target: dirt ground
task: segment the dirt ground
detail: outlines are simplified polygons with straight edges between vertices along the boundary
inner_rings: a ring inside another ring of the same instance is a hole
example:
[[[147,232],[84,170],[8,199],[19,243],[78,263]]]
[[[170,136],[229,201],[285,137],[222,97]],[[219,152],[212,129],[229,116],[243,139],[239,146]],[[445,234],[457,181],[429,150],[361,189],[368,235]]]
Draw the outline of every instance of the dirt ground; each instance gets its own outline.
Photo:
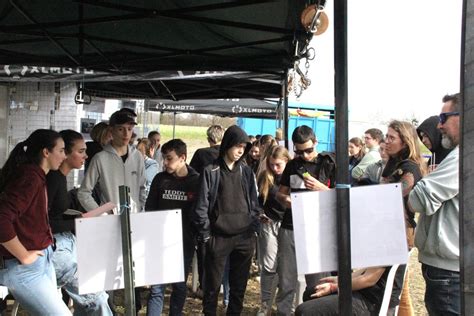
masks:
[[[415,313],[415,315],[425,316],[427,313],[424,305],[423,298],[425,290],[425,284],[421,272],[416,249],[415,248],[411,255],[409,264],[410,292]],[[260,287],[256,273],[255,272],[248,282],[244,303],[244,309],[242,315],[256,315],[259,309],[260,294],[259,293]],[[184,315],[200,315],[202,308],[202,301],[190,292],[186,301]],[[219,299],[218,310],[218,315],[225,315],[222,302],[222,294]],[[163,314],[167,315],[168,311],[169,291],[166,296],[166,306]],[[147,293],[145,292],[142,296],[142,301],[145,306]],[[146,315],[146,309],[144,306],[138,315]],[[119,307],[119,311],[123,311],[123,308]],[[121,300],[116,302],[120,304]],[[190,286],[190,279],[188,283]]]

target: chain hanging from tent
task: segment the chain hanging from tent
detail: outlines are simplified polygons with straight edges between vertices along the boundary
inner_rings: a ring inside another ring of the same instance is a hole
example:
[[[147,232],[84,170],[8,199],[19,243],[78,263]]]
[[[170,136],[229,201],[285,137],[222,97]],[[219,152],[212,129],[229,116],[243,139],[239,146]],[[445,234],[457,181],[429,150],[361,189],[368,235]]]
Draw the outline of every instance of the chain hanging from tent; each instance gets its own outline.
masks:
[[[299,48],[300,44],[295,38],[294,42],[295,46],[295,59],[292,71],[288,72],[288,93],[293,92],[298,99],[306,89],[311,85],[311,81],[308,76],[308,72],[310,67],[310,61],[314,59],[316,54],[315,49],[309,46],[309,39],[306,39],[301,49]],[[324,11],[326,0],[319,0],[314,4],[310,4],[301,12],[301,22],[306,31],[318,36],[327,30],[329,23],[328,17]],[[305,58],[304,69],[301,68],[301,60]]]
[[[314,59],[316,54],[314,48],[310,47],[308,49],[309,41],[307,40],[304,47],[303,51],[300,52],[298,49],[298,42],[296,43],[295,56],[295,61],[292,70],[288,74],[288,93],[293,92],[298,99],[302,95],[303,91],[307,89],[311,85],[311,81],[308,75],[309,70],[310,66],[310,61]],[[304,67],[304,71],[300,68],[301,60],[305,59]]]

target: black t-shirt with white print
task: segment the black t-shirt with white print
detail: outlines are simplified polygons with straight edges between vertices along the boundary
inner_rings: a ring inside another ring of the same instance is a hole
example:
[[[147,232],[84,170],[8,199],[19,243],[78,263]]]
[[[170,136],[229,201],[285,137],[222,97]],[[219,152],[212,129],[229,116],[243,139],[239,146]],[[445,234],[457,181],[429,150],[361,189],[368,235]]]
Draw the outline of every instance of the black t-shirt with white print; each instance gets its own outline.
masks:
[[[175,209],[181,209],[182,213],[183,242],[192,242],[193,238],[191,223],[191,209],[196,197],[199,184],[199,175],[195,170],[188,166],[188,175],[184,177],[176,177],[164,171],[157,174],[152,182],[145,206],[146,211],[166,210]]]
[[[304,184],[304,178],[303,173],[308,172],[313,177],[328,187],[334,187],[335,173],[334,165],[332,165],[325,162],[330,158],[325,159],[324,156],[319,155],[312,161],[306,161],[299,157],[297,157],[289,162],[286,166],[281,178],[280,184],[289,187],[291,192],[309,191]],[[291,209],[287,209],[282,219],[281,227],[288,229],[293,229],[292,213]]]

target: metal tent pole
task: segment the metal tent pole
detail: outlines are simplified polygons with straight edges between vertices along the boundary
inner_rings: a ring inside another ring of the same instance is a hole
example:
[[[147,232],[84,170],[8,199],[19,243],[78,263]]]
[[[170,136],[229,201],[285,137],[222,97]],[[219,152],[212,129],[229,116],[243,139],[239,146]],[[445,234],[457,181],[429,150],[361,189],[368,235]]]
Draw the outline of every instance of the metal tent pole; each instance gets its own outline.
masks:
[[[125,315],[130,316],[136,316],[136,311],[135,309],[134,274],[132,252],[130,220],[130,190],[128,186],[119,186],[120,210],[121,231],[122,237],[122,250],[124,273],[124,283],[125,305],[126,308]]]
[[[338,251],[339,308],[339,315],[352,315],[352,295],[351,262],[350,227],[350,185],[348,181],[349,176],[347,167],[349,163],[347,154],[348,134],[348,93],[347,70],[347,0],[336,0],[334,3],[334,54],[335,76],[335,98],[336,130],[336,156],[337,162],[336,181],[337,203],[337,229]]]
[[[175,135],[176,119],[176,112],[174,112],[173,115],[173,134],[172,139],[175,139]]]
[[[288,76],[286,72],[285,77],[285,79],[282,93],[283,99],[283,116],[282,120],[283,124],[283,132],[284,136],[285,146],[288,150],[289,143],[288,126],[289,121],[288,102]]]
[[[474,196],[469,193],[474,191],[474,152],[470,149],[474,147],[474,130],[471,125],[474,120],[474,56],[472,53],[474,49],[474,16],[472,13],[474,9],[474,0],[463,0],[462,27],[462,31],[460,77],[461,94],[463,99],[460,108],[461,113],[460,120],[461,127],[460,131],[459,178],[459,200],[460,212],[459,216],[460,226],[460,264],[461,298],[461,315],[474,315],[474,213],[471,211],[474,204]]]

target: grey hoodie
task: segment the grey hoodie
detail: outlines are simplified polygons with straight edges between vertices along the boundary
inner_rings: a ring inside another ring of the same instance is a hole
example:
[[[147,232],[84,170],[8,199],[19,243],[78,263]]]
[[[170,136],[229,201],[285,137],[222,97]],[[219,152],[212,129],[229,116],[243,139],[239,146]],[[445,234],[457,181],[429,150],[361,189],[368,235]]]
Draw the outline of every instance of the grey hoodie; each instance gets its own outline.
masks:
[[[420,262],[439,268],[452,271],[459,271],[459,165],[458,163],[459,147],[455,147],[438,166],[435,170],[420,180],[410,193],[409,198],[409,204],[413,210],[420,213],[415,235],[415,245],[418,249]]]
[[[132,212],[138,212],[142,210],[145,204],[146,196],[145,184],[146,184],[144,161],[142,155],[132,146],[128,146],[128,155],[125,164],[111,144],[105,146],[103,150],[95,155],[90,164],[88,170],[78,191],[78,199],[82,206],[88,211],[99,207],[92,196],[92,192],[97,182],[100,190],[100,200],[102,204],[112,202],[117,205],[117,210],[120,204],[118,187],[124,185],[128,186],[130,190],[131,208]]]

